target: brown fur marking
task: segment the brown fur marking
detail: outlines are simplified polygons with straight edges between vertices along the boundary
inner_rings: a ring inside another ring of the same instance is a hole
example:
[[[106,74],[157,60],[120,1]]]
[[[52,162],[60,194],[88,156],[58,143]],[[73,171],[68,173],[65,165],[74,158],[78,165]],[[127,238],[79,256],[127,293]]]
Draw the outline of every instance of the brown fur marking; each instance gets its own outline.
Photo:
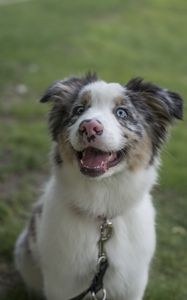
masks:
[[[89,91],[87,91],[81,94],[81,103],[86,107],[90,106],[91,104],[91,92]]]
[[[127,154],[127,161],[128,167],[130,171],[135,171],[143,167],[147,167],[151,158],[152,152],[151,141],[147,134],[144,134],[144,136],[141,140],[137,141],[136,139],[136,143],[130,149]]]
[[[33,210],[29,225],[28,230],[28,238],[32,238],[35,242],[36,241],[37,235],[36,224],[37,218],[41,217],[42,212],[43,208],[43,205],[40,203],[36,205]]]
[[[121,106],[123,106],[125,103],[126,102],[124,97],[123,96],[119,96],[115,98],[115,103],[116,107]]]
[[[75,160],[75,154],[73,149],[70,145],[70,143],[66,140],[68,139],[67,135],[64,134],[60,136],[58,141],[59,153],[61,153],[64,158],[72,164]]]

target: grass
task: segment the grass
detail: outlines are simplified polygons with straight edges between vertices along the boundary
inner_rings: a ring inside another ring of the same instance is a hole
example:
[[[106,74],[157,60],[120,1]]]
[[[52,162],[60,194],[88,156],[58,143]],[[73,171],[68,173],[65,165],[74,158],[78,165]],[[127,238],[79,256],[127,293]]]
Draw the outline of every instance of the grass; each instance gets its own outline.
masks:
[[[50,145],[45,118],[47,107],[40,105],[37,101],[45,88],[54,80],[65,77],[71,74],[81,74],[88,70],[96,70],[105,80],[124,82],[134,76],[141,76],[146,79],[180,92],[186,99],[187,91],[186,55],[187,43],[186,35],[187,21],[186,15],[187,7],[187,0],[132,0],[97,0],[93,1],[53,0],[34,0],[23,3],[6,5],[0,5],[0,41],[1,49],[0,64],[1,68],[0,77],[0,117],[1,121],[0,132],[0,187],[1,191],[0,200],[0,300],[24,300],[29,299],[27,293],[14,271],[12,256],[15,240],[29,214],[30,207],[39,194],[41,185],[48,174],[49,167],[47,161]],[[150,282],[145,296],[145,300],[187,300],[187,288],[186,284],[187,272],[187,221],[186,217],[187,209],[187,191],[186,178],[187,174],[186,147],[187,136],[186,123],[185,119],[173,129],[170,142],[163,152],[163,165],[160,173],[160,183],[155,192],[155,205],[157,209],[157,233],[158,237],[157,250],[152,267]]]

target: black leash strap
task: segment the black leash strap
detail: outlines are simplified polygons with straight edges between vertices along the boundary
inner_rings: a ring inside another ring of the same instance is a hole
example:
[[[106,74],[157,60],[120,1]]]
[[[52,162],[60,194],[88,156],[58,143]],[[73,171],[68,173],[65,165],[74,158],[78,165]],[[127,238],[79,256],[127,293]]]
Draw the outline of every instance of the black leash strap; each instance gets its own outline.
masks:
[[[73,298],[69,299],[70,300],[80,300],[84,299],[85,296],[89,293],[96,295],[99,291],[103,290],[103,279],[105,274],[108,267],[109,266],[108,261],[106,258],[103,258],[99,263],[98,267],[98,271],[94,277],[90,286],[90,287],[83,292],[79,295]]]

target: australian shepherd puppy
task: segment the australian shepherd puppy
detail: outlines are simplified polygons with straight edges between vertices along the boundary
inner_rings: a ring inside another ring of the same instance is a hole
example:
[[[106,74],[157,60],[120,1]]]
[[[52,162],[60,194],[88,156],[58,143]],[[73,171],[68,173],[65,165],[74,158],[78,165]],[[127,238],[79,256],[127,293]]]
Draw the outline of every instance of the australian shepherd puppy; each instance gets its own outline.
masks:
[[[27,285],[36,290],[43,291],[48,300],[68,300],[78,295],[88,287],[96,273],[98,252],[99,228],[102,218],[107,218],[111,220],[113,228],[113,234],[104,246],[108,258],[109,266],[103,279],[103,284],[107,294],[107,299],[120,300],[141,300],[148,280],[149,267],[155,248],[155,213],[150,192],[157,179],[157,171],[159,164],[160,149],[167,137],[169,125],[173,123],[173,119],[182,119],[182,99],[178,94],[145,82],[139,78],[132,79],[127,84],[109,83],[99,79],[95,74],[88,74],[83,77],[72,77],[56,82],[48,88],[41,100],[42,103],[51,102],[51,109],[49,115],[49,127],[54,142],[52,154],[53,165],[51,178],[47,184],[43,194],[33,211],[30,222],[18,239],[15,250],[16,265]],[[88,295],[86,299],[97,299]],[[98,295],[98,299],[105,298]]]

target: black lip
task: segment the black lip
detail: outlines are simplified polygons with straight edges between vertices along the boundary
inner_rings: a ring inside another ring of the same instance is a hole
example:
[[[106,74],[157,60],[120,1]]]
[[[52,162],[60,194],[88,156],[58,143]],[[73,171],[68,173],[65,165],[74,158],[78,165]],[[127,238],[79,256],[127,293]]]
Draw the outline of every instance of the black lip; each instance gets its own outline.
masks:
[[[99,169],[94,168],[90,169],[91,168],[80,167],[81,174],[82,173],[85,175],[92,177],[97,177],[105,173],[106,172]]]

